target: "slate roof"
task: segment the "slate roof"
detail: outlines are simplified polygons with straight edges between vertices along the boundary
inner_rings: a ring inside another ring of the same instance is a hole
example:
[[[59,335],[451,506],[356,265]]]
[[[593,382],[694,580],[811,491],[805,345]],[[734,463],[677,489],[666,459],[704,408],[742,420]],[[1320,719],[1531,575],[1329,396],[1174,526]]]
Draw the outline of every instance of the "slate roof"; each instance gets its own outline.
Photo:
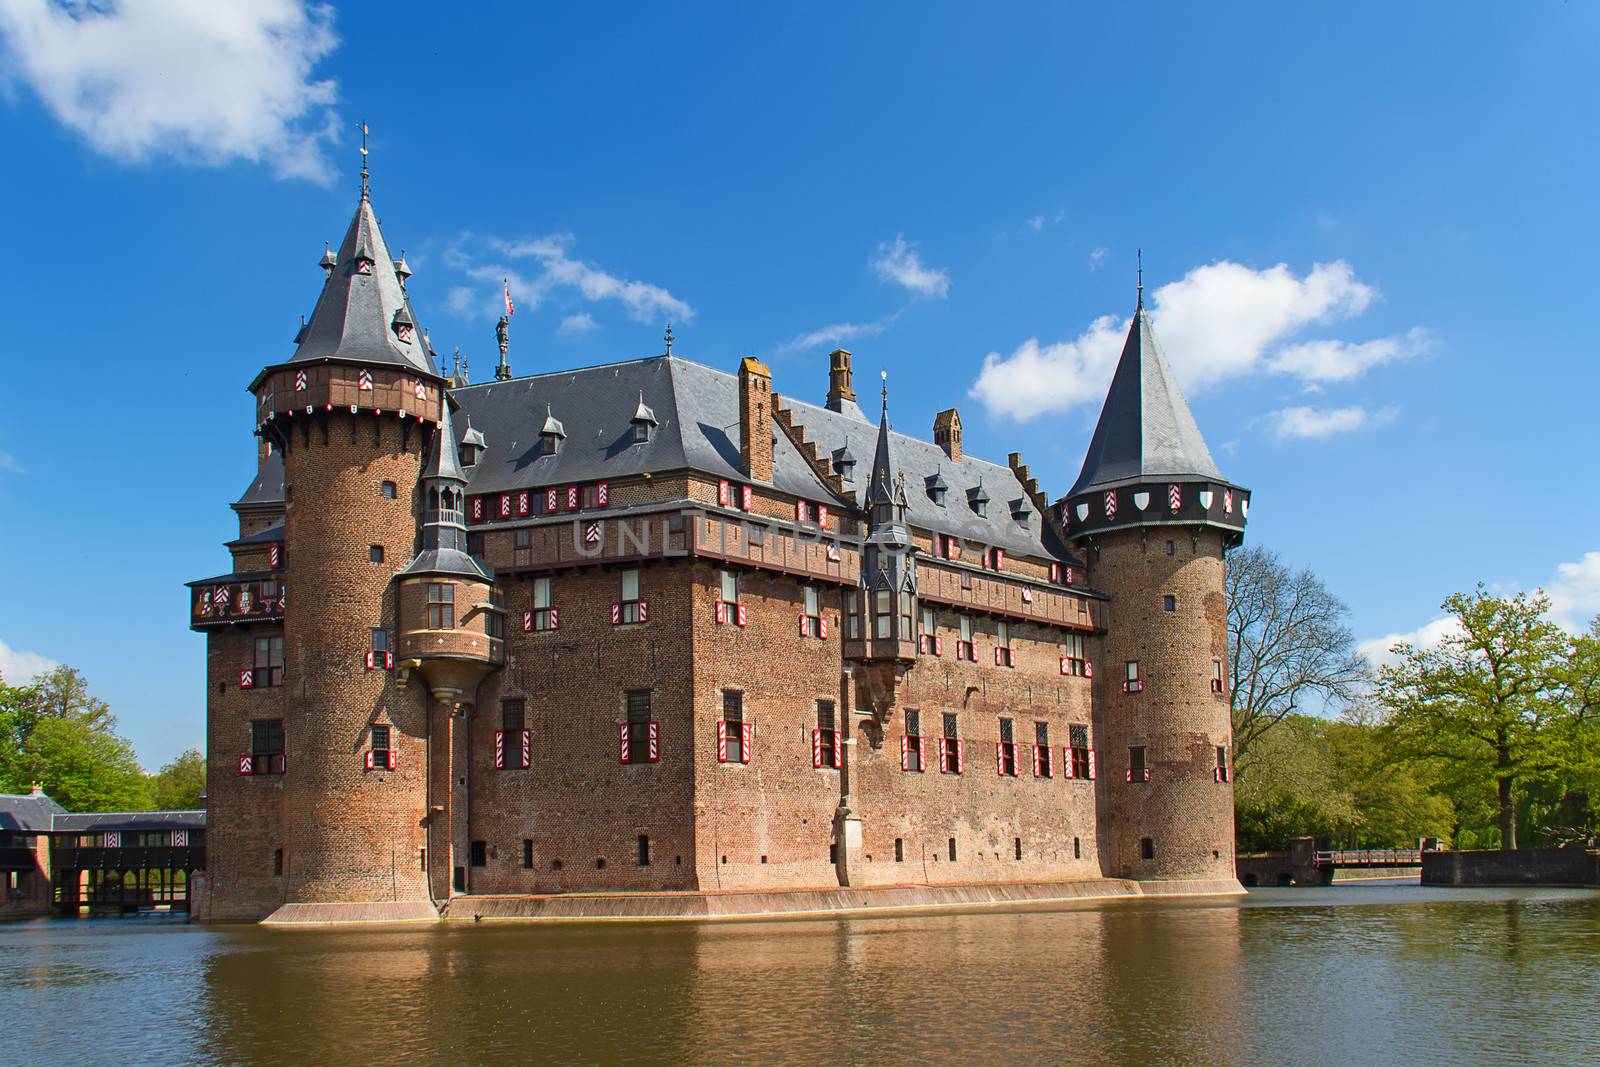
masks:
[[[274,449],[260,466],[258,473],[244,493],[232,506],[236,510],[247,508],[281,505],[284,501],[285,472],[282,453]]]
[[[180,811],[158,811],[63,813],[55,816],[51,829],[58,832],[88,833],[92,832],[189,829],[205,829],[208,815],[204,810]]]
[[[460,387],[450,393],[487,439],[487,450],[469,474],[469,491],[474,494],[688,469],[731,480],[749,480],[741,464],[737,376],[676,357],[662,356]],[[773,489],[815,501],[837,500],[781,430],[774,428]],[[555,455],[547,455],[539,442],[548,404],[550,416],[565,423],[567,434]],[[633,418],[642,400],[659,420],[647,442],[633,441]],[[858,422],[870,434],[873,426]]]
[[[47,795],[31,794],[0,794],[0,831],[36,833],[50,830],[53,817],[65,813],[65,809]]]
[[[227,542],[226,546],[230,548],[256,544],[268,544],[276,542],[283,542],[285,538],[285,523],[281,520],[272,525],[253,534]]]
[[[1077,562],[1040,516],[1032,500],[1025,500],[1022,513],[1028,517],[1026,522],[1015,521],[1006,509],[991,505],[983,518],[972,511],[968,493],[979,488],[991,500],[1011,500],[1020,494],[1021,486],[1011,468],[967,455],[955,462],[936,444],[892,430],[888,435],[894,467],[905,476],[908,506],[907,521],[912,527],[960,536],[1005,549],[1009,554],[1041,556]],[[784,396],[784,403],[822,455],[830,455],[845,447],[855,455],[876,455],[877,426],[850,412],[839,412]],[[943,506],[935,504],[926,491],[937,475],[950,487]],[[846,489],[854,493],[857,505],[863,507],[871,478],[858,476]]]
[[[1080,473],[1068,496],[1130,483],[1168,479],[1201,479],[1221,482],[1225,480],[1215,464],[1170,367],[1155,338],[1141,300],[1137,308]]]
[[[381,232],[370,200],[363,194],[310,319],[300,334],[296,350],[287,364],[333,361],[392,366],[439,377],[426,336],[418,325],[408,343],[400,340],[392,326],[397,322],[414,323],[418,321]],[[372,259],[372,272],[364,274],[357,269],[357,257]],[[285,364],[274,364],[261,371],[263,375]]]

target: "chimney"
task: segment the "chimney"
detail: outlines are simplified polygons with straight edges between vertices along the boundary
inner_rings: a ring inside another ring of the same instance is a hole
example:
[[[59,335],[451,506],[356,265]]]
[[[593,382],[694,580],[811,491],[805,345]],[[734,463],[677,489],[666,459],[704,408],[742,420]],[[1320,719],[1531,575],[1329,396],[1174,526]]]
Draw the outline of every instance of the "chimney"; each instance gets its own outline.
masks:
[[[933,431],[933,439],[953,461],[961,461],[963,454],[961,421],[957,409],[952,408],[940,412],[936,415]]]
[[[740,405],[740,459],[752,481],[771,482],[773,469],[772,426],[771,403],[772,399],[771,374],[768,367],[753,357],[745,357],[741,362],[738,374]]]
[[[844,401],[855,401],[856,395],[852,387],[851,353],[841,348],[830,353],[829,388],[826,408],[836,411],[840,410]]]

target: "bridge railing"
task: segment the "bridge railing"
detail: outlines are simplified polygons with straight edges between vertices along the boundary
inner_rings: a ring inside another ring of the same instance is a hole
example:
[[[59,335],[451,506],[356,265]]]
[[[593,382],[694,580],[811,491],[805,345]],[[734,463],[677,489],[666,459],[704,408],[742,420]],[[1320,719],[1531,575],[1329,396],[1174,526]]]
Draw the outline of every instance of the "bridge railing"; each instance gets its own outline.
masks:
[[[1359,849],[1355,850],[1324,850],[1315,853],[1315,864],[1319,867],[1409,867],[1420,866],[1422,851],[1418,849]]]

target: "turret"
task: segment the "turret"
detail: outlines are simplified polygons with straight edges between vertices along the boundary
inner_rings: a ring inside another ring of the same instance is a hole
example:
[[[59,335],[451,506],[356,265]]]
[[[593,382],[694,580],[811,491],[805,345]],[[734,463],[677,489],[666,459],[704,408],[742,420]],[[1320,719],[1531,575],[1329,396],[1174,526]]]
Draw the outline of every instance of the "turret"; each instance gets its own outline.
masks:
[[[1069,495],[1058,504],[1061,523],[1079,550],[1088,552],[1092,583],[1111,594],[1110,622],[1097,679],[1103,691],[1097,726],[1101,753],[1100,800],[1105,813],[1101,853],[1108,875],[1135,879],[1234,879],[1230,709],[1224,666],[1228,660],[1224,572],[1226,550],[1241,542],[1250,494],[1225,480],[1211,456],[1153,332],[1141,295],[1081,472]]]

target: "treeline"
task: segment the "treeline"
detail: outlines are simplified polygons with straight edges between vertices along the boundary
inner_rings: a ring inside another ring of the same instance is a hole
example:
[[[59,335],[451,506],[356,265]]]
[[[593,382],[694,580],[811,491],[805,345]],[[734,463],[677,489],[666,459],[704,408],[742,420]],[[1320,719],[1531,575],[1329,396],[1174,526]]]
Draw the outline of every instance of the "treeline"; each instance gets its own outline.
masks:
[[[187,751],[151,775],[142,770],[130,742],[116,731],[116,720],[105,701],[91,695],[81,673],[61,665],[26,685],[10,686],[0,677],[0,792],[26,793],[35,782],[43,785],[45,792],[69,811],[165,810],[198,808],[205,785],[205,762],[198,750]]]
[[[1460,848],[1541,847],[1591,840],[1600,828],[1600,618],[1583,634],[1570,634],[1552,621],[1543,593],[1493,596],[1483,586],[1443,601],[1451,625],[1439,643],[1425,648],[1402,644],[1390,650],[1393,661],[1374,671],[1355,651],[1346,608],[1308,569],[1293,573],[1269,550],[1252,546],[1229,557],[1229,580],[1238,839],[1241,851],[1276,850],[1294,836],[1325,836],[1346,847],[1407,846],[1426,836]]]

